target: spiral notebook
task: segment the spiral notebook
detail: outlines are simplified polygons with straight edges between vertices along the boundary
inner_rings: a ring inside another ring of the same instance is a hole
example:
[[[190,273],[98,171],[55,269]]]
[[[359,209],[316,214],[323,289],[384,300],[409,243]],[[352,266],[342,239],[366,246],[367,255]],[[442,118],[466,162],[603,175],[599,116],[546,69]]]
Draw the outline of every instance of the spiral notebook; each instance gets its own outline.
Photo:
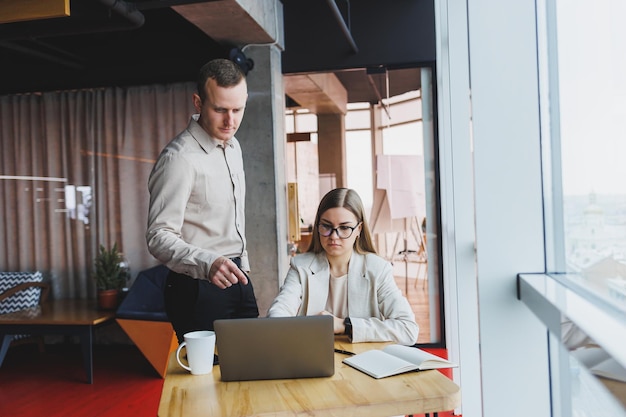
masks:
[[[293,317],[228,319],[215,320],[214,325],[218,358],[222,381],[262,380],[303,378],[332,376],[334,372],[334,343],[333,322],[331,316],[299,316]]]

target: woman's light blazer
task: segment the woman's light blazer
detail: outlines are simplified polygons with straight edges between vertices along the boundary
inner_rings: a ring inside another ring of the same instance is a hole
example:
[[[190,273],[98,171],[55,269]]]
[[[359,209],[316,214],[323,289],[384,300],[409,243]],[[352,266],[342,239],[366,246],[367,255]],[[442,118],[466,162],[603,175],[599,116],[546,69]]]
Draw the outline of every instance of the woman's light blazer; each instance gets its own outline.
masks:
[[[400,344],[411,345],[417,342],[419,328],[408,300],[403,296],[394,279],[391,263],[373,253],[364,255],[354,252],[349,263],[348,276],[348,312],[352,325],[352,342],[393,341]],[[268,312],[269,317],[315,315],[325,310],[329,292],[330,268],[326,255],[322,252],[318,254],[306,253],[298,255],[291,259],[289,271],[278,295],[273,302]]]

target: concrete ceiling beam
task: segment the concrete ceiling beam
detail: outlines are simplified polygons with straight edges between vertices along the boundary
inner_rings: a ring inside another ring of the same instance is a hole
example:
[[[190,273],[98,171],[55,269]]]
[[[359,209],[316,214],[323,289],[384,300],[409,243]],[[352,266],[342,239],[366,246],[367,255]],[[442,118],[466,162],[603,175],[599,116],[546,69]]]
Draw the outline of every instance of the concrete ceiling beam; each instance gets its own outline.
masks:
[[[282,3],[278,0],[267,1],[247,0],[218,0],[204,2],[172,6],[172,9],[199,28],[210,37],[219,43],[241,47],[253,44],[271,44],[275,42],[280,49],[284,49],[283,32],[283,12]]]
[[[285,88],[285,94],[289,96],[301,106],[308,109],[315,114],[346,114],[347,110],[347,90],[337,77],[332,73],[316,73],[312,74],[293,74],[284,76]]]

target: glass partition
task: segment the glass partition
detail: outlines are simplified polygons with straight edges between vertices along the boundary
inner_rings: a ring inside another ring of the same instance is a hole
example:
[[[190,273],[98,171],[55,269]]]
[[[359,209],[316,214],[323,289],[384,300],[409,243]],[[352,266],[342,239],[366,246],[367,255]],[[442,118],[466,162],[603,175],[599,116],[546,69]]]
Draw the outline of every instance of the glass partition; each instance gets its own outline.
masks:
[[[435,137],[433,123],[434,95],[432,89],[432,68],[424,67],[414,72],[420,80],[415,84],[422,86],[416,90],[383,99],[378,103],[348,103],[345,118],[345,156],[347,187],[356,189],[370,215],[369,219],[379,254],[392,262],[397,284],[411,303],[420,327],[419,344],[438,346],[444,345],[441,294],[438,192],[438,175],[435,162]],[[294,139],[299,134],[308,133],[313,146],[317,147],[317,130],[316,115],[304,109],[295,109],[286,112],[287,131]],[[328,190],[320,172],[319,199]],[[300,168],[290,170],[299,172],[297,180],[300,189],[304,162],[299,162]],[[303,147],[306,143],[288,143],[288,149]],[[307,149],[305,157],[310,161],[315,152]],[[302,240],[298,245],[304,247],[309,242]],[[318,149],[319,159],[326,152]]]

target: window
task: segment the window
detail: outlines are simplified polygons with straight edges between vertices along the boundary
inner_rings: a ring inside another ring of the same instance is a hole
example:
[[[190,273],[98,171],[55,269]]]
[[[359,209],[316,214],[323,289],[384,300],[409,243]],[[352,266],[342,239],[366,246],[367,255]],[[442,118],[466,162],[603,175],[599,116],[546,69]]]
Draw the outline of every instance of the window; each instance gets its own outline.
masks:
[[[553,178],[563,178],[561,187],[563,211],[564,267],[555,259],[555,272],[565,272],[588,290],[626,311],[626,236],[626,140],[626,77],[626,27],[622,24],[626,18],[626,3],[618,0],[580,1],[556,1],[556,21],[547,23],[556,26],[555,64],[558,68],[558,114],[551,114],[552,123],[557,124],[560,132],[554,139],[554,147],[560,144],[561,172]]]
[[[358,103],[347,103],[348,111],[344,118],[345,133],[347,186],[356,190],[363,200],[375,238],[378,253],[393,263],[396,281],[411,303],[420,327],[419,344],[441,345],[443,341],[443,321],[441,315],[441,304],[439,253],[439,220],[436,193],[436,177],[433,151],[435,147],[433,132],[422,121],[423,116],[422,89],[383,100],[382,104]],[[380,195],[374,172],[377,162],[374,148],[382,150],[382,154],[403,165],[407,175],[403,176],[405,186],[407,177],[414,178],[419,190],[419,214],[404,218],[383,219],[379,223],[381,230],[376,230],[376,211],[380,211],[380,200],[376,200],[376,194]],[[303,154],[299,169],[293,168],[288,161],[288,180],[298,182],[298,194],[305,188],[305,184],[314,180],[303,180],[302,166],[313,161],[317,148],[317,116],[305,109],[286,111],[287,133],[309,133],[315,149],[298,152],[298,147],[308,146],[310,143],[287,143],[288,157],[297,160],[299,154]],[[430,84],[430,68],[422,68],[418,73]],[[323,195],[327,189],[324,178],[316,172],[320,178],[319,197]],[[432,107],[433,97],[428,93],[428,106]],[[305,245],[309,242],[300,241],[297,245]],[[317,200],[310,207],[317,207]],[[298,172],[297,177],[289,172]]]
[[[442,344],[443,329],[440,311],[439,225],[436,192],[436,174],[431,151],[434,147],[434,138],[422,121],[423,99],[433,101],[430,96],[423,98],[421,89],[383,100],[382,104],[370,105],[366,103],[349,103],[346,118],[346,157],[348,186],[357,190],[362,197],[366,207],[371,208],[370,223],[377,234],[377,252],[392,262],[397,283],[412,305],[420,326],[419,344]],[[377,165],[377,158],[372,152],[372,142],[379,142],[382,154],[396,168],[401,164],[406,169],[402,186],[406,187],[408,178],[414,178],[419,192],[419,214],[402,219],[394,218],[392,228],[376,232],[377,213],[380,209],[380,201],[377,197],[380,193],[380,184],[374,184],[375,178],[373,171]],[[430,68],[422,68],[420,72],[430,74]]]
[[[590,371],[592,367],[584,358],[592,349],[599,349],[608,357],[616,371],[626,366],[622,340],[626,333],[626,186],[626,140],[626,81],[623,75],[626,69],[626,3],[618,0],[578,1],[548,0],[539,3],[538,26],[540,33],[540,92],[542,112],[542,141],[544,145],[544,189],[546,194],[547,276],[522,276],[522,285],[539,296],[540,305],[549,310],[533,309],[551,330],[551,376],[555,390],[553,415],[626,415],[624,407],[609,394],[613,382],[593,377]],[[550,311],[561,316],[561,327],[552,327],[546,311]],[[527,296],[526,301],[532,307],[532,301]]]

